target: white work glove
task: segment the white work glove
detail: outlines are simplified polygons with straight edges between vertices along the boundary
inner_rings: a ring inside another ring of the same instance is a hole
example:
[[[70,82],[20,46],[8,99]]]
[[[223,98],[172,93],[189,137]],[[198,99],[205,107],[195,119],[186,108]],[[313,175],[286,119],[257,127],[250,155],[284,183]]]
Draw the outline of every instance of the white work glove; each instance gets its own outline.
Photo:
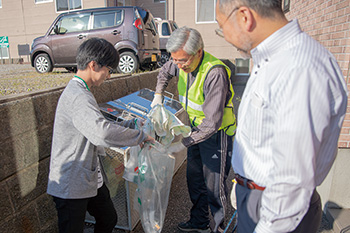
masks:
[[[183,149],[187,149],[186,148],[181,141],[173,143],[168,147],[168,149],[167,150],[169,154],[172,154],[177,153],[183,150]]]
[[[156,93],[155,92],[153,100],[150,106],[152,107],[150,108],[152,108],[158,104],[161,104],[159,105],[163,104],[163,98],[162,94]]]

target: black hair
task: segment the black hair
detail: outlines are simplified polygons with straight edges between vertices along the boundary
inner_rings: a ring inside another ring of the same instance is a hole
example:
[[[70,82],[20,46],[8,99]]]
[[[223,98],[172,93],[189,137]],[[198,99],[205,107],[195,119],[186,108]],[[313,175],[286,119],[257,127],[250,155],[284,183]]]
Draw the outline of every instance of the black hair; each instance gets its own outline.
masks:
[[[90,62],[94,61],[101,66],[108,66],[112,68],[112,69],[116,69],[118,65],[119,61],[119,54],[111,43],[104,39],[100,38],[90,38],[82,43],[79,47],[77,53],[76,59],[77,65],[77,69],[81,70],[85,70]]]

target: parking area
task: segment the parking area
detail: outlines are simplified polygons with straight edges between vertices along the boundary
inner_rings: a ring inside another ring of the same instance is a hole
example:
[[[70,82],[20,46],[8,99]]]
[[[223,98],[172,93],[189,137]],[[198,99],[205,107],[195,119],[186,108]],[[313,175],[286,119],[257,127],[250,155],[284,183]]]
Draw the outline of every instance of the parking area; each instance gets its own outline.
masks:
[[[66,85],[71,78],[72,78],[72,74],[62,68],[54,69],[52,73],[42,74],[37,73],[33,67],[29,64],[4,64],[0,66],[0,96],[4,96],[12,94],[18,94],[27,92],[32,91],[36,91]]]
[[[29,64],[4,64],[0,66],[0,96],[4,96],[14,94],[18,94],[33,91],[37,91],[56,87],[65,86],[73,76],[75,74],[69,72],[63,68],[55,68],[52,72],[48,73],[40,74]],[[122,75],[120,74],[113,74],[113,76]]]

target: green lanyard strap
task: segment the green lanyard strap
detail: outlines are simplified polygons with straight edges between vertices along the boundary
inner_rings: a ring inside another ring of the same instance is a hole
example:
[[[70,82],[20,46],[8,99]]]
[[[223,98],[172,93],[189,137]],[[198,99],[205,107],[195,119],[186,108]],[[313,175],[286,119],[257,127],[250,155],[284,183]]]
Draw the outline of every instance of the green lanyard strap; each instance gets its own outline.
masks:
[[[78,76],[77,75],[73,76],[83,81],[87,89],[90,91],[90,90],[86,82],[84,81],[86,80],[84,80]]]

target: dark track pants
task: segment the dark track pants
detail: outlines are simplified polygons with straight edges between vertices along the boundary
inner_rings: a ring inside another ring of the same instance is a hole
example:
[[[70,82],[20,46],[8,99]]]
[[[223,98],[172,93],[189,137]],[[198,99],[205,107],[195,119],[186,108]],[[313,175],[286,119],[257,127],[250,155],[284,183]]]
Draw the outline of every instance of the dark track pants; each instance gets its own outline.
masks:
[[[117,214],[112,201],[110,197],[109,190],[104,183],[100,189],[99,187],[97,196],[89,198],[79,199],[64,199],[53,197],[56,207],[58,214],[58,225],[60,233],[83,233],[86,211],[88,211],[91,215],[95,217],[96,223],[94,229],[94,233],[110,233],[114,228],[117,222]]]
[[[238,215],[237,224],[237,233],[253,233],[259,219],[259,210],[261,206],[261,197],[263,191],[256,190],[251,190],[243,186],[237,184],[236,187],[237,211],[237,217]],[[321,222],[322,214],[322,209],[320,197],[315,189],[310,200],[310,205],[308,210],[304,217],[295,230],[290,233],[317,233]]]
[[[211,227],[214,232],[218,232],[219,228],[224,229],[223,225],[224,221],[227,199],[228,190],[225,182],[231,167],[232,143],[233,136],[227,136],[223,130],[221,130],[205,141],[188,148],[187,161],[187,182],[190,198],[193,205],[191,209],[190,219],[191,223],[199,227],[204,227],[209,224],[209,206],[213,217],[214,222]]]

